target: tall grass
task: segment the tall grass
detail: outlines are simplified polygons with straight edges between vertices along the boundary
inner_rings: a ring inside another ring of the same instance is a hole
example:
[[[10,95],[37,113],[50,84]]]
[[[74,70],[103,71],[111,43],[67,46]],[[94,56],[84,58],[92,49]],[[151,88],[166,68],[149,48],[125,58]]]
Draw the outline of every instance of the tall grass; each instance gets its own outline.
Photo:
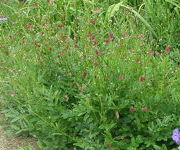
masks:
[[[144,1],[105,1],[101,0],[97,1],[80,0],[74,1],[69,0],[45,1],[32,1],[25,3],[21,3],[9,1],[8,4],[1,4],[2,8],[0,13],[8,16],[9,20],[7,24],[0,25],[0,58],[1,70],[0,74],[2,107],[4,112],[12,124],[12,128],[17,135],[33,136],[37,138],[40,149],[69,149],[73,150],[81,149],[86,150],[107,149],[117,150],[122,149],[172,149],[177,147],[175,143],[171,140],[171,133],[173,129],[180,127],[180,100],[179,88],[180,83],[179,58],[179,43],[178,35],[179,26],[178,22],[179,16],[179,3],[175,1]]]

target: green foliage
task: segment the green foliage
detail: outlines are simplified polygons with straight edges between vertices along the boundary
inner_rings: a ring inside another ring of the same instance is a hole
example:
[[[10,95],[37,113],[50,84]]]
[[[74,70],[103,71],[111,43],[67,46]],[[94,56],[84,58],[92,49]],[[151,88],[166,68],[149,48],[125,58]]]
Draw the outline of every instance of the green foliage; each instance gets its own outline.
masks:
[[[179,21],[180,13],[179,15],[180,3],[177,1],[169,0],[163,1],[165,0],[159,0],[155,1],[149,0],[144,0],[141,4],[141,5],[136,4],[137,8],[136,6],[137,11],[130,7],[131,6],[125,5],[124,6],[123,1],[119,3],[111,5],[108,10],[107,15],[112,18],[112,16],[115,16],[115,12],[119,10],[119,7],[124,7],[130,11],[134,13],[134,14],[149,30],[153,35],[156,40],[155,43],[155,48],[156,48],[160,51],[166,45],[164,44],[170,43],[179,48],[180,38],[176,36],[179,35]],[[162,40],[166,42],[162,44],[157,40]]]
[[[171,139],[172,129],[180,127],[180,95],[179,91],[180,87],[179,52],[179,47],[178,38],[174,36],[179,28],[178,20],[179,16],[179,2],[167,0],[163,1],[158,0],[156,1],[145,0],[139,1],[125,0],[120,2],[116,0],[107,1],[101,0],[96,1],[90,0],[66,0],[46,1],[42,0],[40,1],[32,1],[22,4],[17,2],[4,5],[1,13],[9,17],[9,21],[6,25],[0,26],[0,70],[1,93],[2,107],[4,112],[11,123],[11,127],[17,135],[32,136],[38,139],[38,145],[40,149],[85,150],[94,150],[98,149],[103,150],[131,150],[135,149],[144,150],[166,150],[178,147]],[[28,147],[20,149],[33,149]]]
[[[28,146],[19,148],[19,150],[33,150],[35,149],[31,146],[26,147]]]

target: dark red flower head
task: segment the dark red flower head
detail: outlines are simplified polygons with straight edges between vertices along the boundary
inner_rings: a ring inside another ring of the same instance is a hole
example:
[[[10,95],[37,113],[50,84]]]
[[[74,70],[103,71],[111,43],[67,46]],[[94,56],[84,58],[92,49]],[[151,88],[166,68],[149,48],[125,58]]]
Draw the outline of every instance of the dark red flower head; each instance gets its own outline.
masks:
[[[82,75],[84,77],[88,76],[87,75],[87,72],[83,72]]]
[[[144,76],[141,76],[139,79],[139,81],[144,82],[146,80]]]
[[[102,55],[102,53],[101,52],[96,50],[96,55]]]
[[[118,76],[119,79],[123,79],[125,77],[121,75]]]
[[[148,111],[148,108],[146,107],[140,109],[143,111],[146,112]]]
[[[151,50],[149,50],[148,53],[149,55],[153,55],[153,51]]]
[[[168,52],[169,52],[172,47],[170,46],[166,46],[165,51]]]
[[[137,36],[140,40],[143,36],[142,34],[138,34]]]
[[[114,39],[115,38],[114,34],[110,33],[109,34],[109,39]]]

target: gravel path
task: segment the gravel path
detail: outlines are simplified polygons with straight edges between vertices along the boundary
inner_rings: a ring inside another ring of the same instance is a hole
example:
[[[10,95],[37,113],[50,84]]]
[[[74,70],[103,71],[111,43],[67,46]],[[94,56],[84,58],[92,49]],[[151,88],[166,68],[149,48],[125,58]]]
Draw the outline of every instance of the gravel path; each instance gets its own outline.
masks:
[[[7,140],[9,139],[5,137],[5,134],[3,130],[1,128],[0,133],[0,150],[17,150],[18,148],[13,141],[14,140],[9,140],[11,139]]]
[[[6,139],[6,138],[3,137],[3,133],[4,134],[2,130],[0,130],[0,150],[9,150],[7,147],[8,143]]]
[[[21,147],[25,147],[29,145],[33,146],[34,148],[36,145],[35,139],[31,138],[19,137],[8,136],[4,129],[2,128],[4,127],[6,122],[5,123],[5,118],[3,114],[1,112],[0,115],[0,150],[17,150]],[[34,150],[36,149],[35,147]]]

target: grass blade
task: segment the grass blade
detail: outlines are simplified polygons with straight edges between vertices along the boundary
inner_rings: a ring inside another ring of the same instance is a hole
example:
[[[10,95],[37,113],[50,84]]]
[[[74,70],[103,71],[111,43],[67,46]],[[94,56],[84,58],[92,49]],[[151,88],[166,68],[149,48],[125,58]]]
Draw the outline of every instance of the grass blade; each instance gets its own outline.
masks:
[[[157,39],[157,35],[149,23],[136,11],[131,7],[123,4],[121,1],[120,3],[111,5],[108,9],[106,15],[106,19],[108,19],[108,20],[116,14],[114,13],[118,11],[120,7],[123,7],[128,9],[132,12],[133,12],[135,16],[139,18],[144,24],[152,33]]]

